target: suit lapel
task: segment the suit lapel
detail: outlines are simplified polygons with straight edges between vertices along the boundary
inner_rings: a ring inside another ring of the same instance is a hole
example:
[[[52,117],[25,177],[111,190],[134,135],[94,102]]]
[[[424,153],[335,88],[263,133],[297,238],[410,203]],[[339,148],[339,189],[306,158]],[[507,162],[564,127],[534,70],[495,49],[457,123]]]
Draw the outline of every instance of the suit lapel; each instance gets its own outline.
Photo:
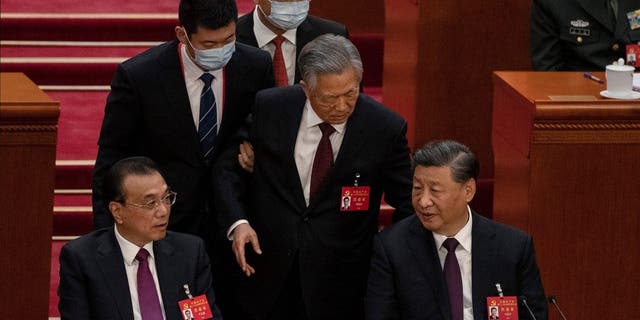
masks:
[[[96,257],[100,270],[107,282],[108,289],[116,303],[116,307],[122,319],[133,319],[133,311],[124,263],[120,247],[117,243],[113,229],[108,232],[103,234],[99,240],[100,244],[96,251]]]
[[[578,0],[578,2],[582,7],[586,11],[600,23],[613,33],[615,30],[615,25],[612,24],[613,22],[610,14],[605,5],[605,0]]]
[[[234,98],[238,96],[236,89],[240,87],[235,84],[241,83],[248,71],[246,66],[241,63],[241,54],[237,49],[224,69],[224,83],[223,112],[221,126],[218,135],[220,136],[230,129],[228,128],[231,118],[229,114],[233,112],[232,107],[234,104]]]
[[[178,134],[178,136],[191,136],[192,138],[182,142],[190,145],[187,149],[192,151],[192,159],[194,164],[199,164],[201,159],[201,155],[198,134],[193,119],[189,98],[187,92],[179,54],[178,55],[179,45],[176,39],[175,44],[168,47],[163,54],[158,57],[158,62],[161,68],[158,74],[158,79],[162,86],[162,92],[164,92],[168,101],[167,106],[176,117],[177,125],[173,127],[177,130],[185,130],[187,134],[182,135]]]
[[[283,130],[279,136],[285,137],[283,141],[269,141],[273,144],[278,144],[282,143],[284,148],[284,160],[286,163],[281,167],[285,168],[285,185],[293,186],[284,193],[284,197],[300,212],[304,211],[306,204],[300,178],[295,161],[295,146],[303,111],[306,101],[306,97],[301,87],[297,85],[287,90],[295,90],[292,94],[286,96],[291,96],[290,100],[282,103],[286,106],[282,108],[282,116],[276,119],[280,121],[275,127]]]
[[[313,40],[312,27],[307,17],[298,27],[296,31],[296,56],[295,58],[297,62],[301,50],[307,43]],[[294,84],[299,82],[301,79],[301,75],[299,70],[296,66],[295,75],[295,79]]]
[[[365,136],[365,130],[369,125],[364,114],[365,110],[363,110],[365,102],[364,101],[364,97],[361,93],[355,105],[354,111],[347,122],[345,133],[335,164],[334,169],[338,169],[351,166],[353,159],[357,158],[361,151],[361,147]]]
[[[444,319],[451,319],[448,296],[443,274],[434,240],[431,232],[424,228],[417,217],[413,216],[409,228],[410,233],[407,233],[407,244],[420,269],[431,286],[435,298]]]
[[[327,195],[327,188],[337,183],[338,177],[353,175],[355,179],[355,170],[359,170],[354,165],[361,154],[361,149],[365,136],[365,131],[367,127],[367,120],[363,108],[366,108],[363,95],[360,95],[355,107],[354,111],[349,118],[345,127],[345,134],[333,167],[325,184],[318,191],[318,196],[314,198],[309,207],[315,207],[320,203],[325,203],[329,205],[332,203],[324,201],[323,196]]]
[[[495,266],[495,261],[498,261],[497,256],[497,245],[495,237],[495,229],[482,217],[473,211],[472,237],[472,285],[474,314],[476,318],[486,317],[483,311],[487,296],[493,296],[498,295],[496,291],[489,290],[494,287],[497,280],[492,270],[497,270],[497,266]]]
[[[238,28],[236,30],[238,39],[242,39],[241,43],[242,42],[246,44],[257,48],[258,46],[257,40],[253,31],[254,25],[253,17],[255,9],[239,19],[245,19],[246,23],[238,24]]]
[[[176,302],[188,298],[184,293],[180,297],[181,290],[184,283],[178,283],[175,274],[177,269],[175,265],[176,261],[182,263],[187,263],[173,256],[175,252],[173,245],[165,239],[154,242],[154,250],[156,269],[165,312],[168,318],[172,318],[176,315],[173,315],[177,309]]]

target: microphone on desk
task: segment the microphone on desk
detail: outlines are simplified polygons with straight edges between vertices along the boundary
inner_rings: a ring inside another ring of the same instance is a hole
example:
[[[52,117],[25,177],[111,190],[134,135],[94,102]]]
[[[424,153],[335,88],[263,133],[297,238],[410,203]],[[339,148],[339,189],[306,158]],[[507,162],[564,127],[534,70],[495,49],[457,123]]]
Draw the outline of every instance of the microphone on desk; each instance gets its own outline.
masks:
[[[548,301],[553,304],[556,309],[562,318],[563,320],[567,320],[567,319],[559,307],[557,303],[556,298],[554,295],[552,295],[548,297]]]
[[[537,320],[537,319],[529,306],[527,302],[526,296],[519,296],[519,298],[518,298],[520,302],[527,310],[530,315],[532,320]]]

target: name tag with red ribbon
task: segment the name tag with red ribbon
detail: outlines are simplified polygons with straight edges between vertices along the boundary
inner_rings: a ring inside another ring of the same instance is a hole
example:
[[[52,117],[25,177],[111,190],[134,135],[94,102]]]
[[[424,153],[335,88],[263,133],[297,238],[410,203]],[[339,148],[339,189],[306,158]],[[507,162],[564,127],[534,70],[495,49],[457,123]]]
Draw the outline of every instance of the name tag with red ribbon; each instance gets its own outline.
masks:
[[[184,320],[200,320],[213,319],[213,315],[209,305],[207,297],[205,295],[201,295],[192,298],[183,300],[178,302],[181,313]]]
[[[491,320],[495,319],[506,320],[518,320],[518,300],[516,296],[506,296],[502,297],[498,296],[487,297],[487,309],[488,313],[487,318]]]
[[[351,187],[342,187],[341,195],[340,200],[340,211],[346,212],[351,211],[365,211],[369,209],[370,190],[370,186],[353,186]]]

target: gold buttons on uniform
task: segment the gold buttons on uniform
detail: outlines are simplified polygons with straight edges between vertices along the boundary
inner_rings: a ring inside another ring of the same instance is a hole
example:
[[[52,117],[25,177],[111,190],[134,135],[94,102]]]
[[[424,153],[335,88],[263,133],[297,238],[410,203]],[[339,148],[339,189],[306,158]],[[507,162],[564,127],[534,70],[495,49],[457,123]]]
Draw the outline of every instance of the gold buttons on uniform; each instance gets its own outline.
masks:
[[[617,51],[619,48],[619,44],[615,43],[617,44],[613,44],[612,46],[612,50]]]
[[[583,38],[579,36],[578,38],[577,36],[577,41],[578,43],[582,43],[583,42]]]

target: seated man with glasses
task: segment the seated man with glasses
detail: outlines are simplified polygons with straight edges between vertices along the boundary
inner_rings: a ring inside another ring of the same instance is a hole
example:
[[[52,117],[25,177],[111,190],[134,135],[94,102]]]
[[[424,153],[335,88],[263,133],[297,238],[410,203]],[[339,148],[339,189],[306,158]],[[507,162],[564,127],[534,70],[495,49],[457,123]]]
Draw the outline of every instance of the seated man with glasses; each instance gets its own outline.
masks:
[[[189,298],[186,289],[194,296],[205,295],[210,309],[215,319],[221,319],[211,284],[212,274],[203,241],[195,236],[167,231],[171,207],[175,203],[177,194],[169,189],[158,167],[151,159],[143,157],[133,157],[120,160],[111,167],[104,180],[103,191],[108,203],[108,208],[115,221],[115,226],[98,230],[67,243],[61,250],[60,259],[59,311],[63,319],[182,319],[182,305],[178,302]]]

